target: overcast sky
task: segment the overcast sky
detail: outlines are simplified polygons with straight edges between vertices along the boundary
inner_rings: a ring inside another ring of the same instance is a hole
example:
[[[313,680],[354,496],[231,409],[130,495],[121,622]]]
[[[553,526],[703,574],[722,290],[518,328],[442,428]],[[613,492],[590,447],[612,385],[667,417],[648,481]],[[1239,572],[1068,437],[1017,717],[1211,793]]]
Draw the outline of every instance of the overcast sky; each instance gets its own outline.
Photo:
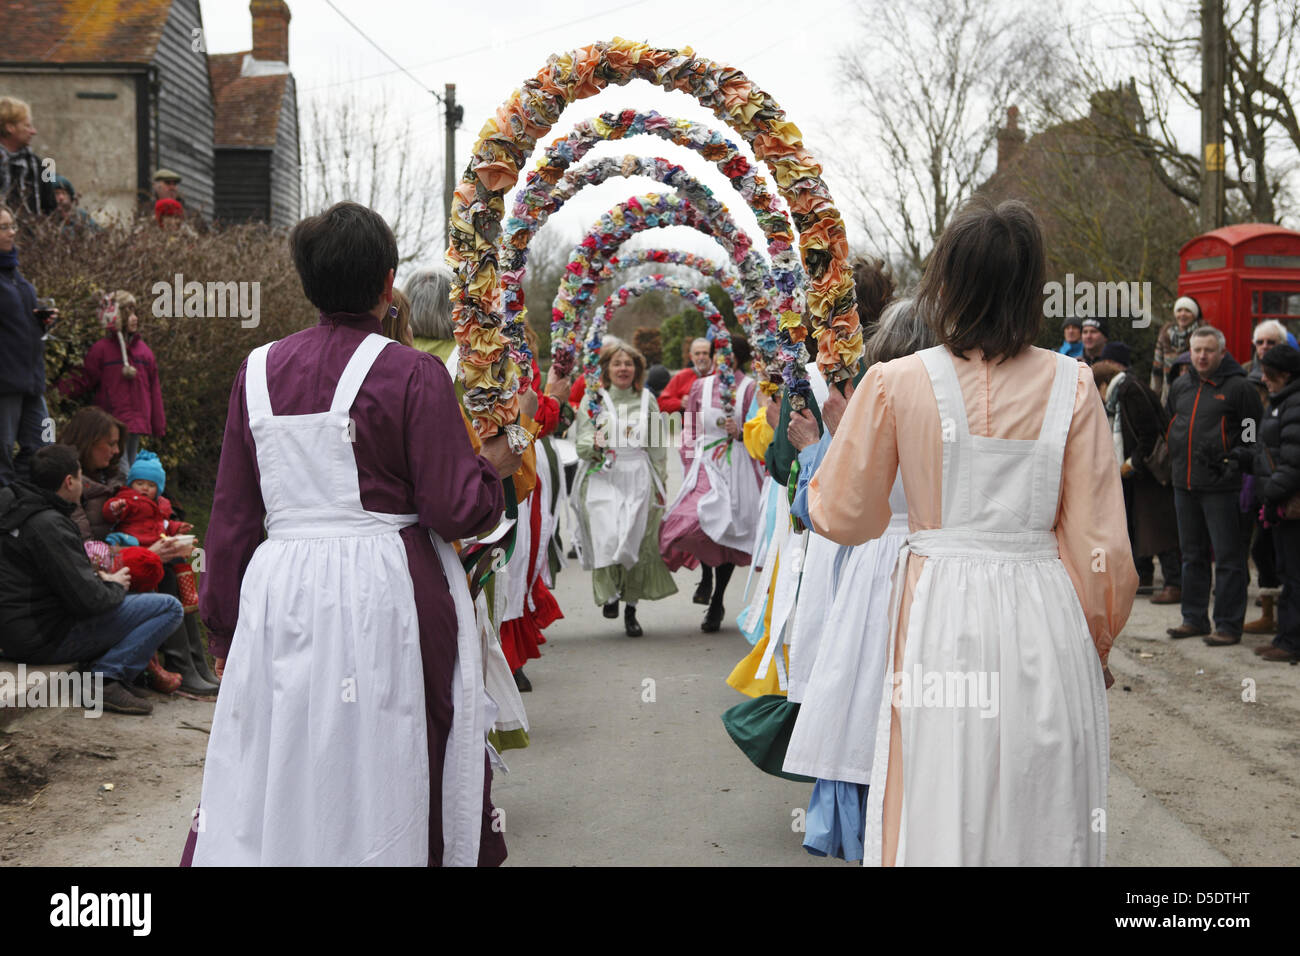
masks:
[[[290,57],[304,117],[310,100],[354,89],[364,97],[386,98],[396,116],[410,116],[419,132],[418,148],[440,164],[442,152],[441,106],[429,92],[453,81],[466,118],[457,138],[456,169],[462,169],[481,125],[522,81],[544,65],[547,55],[618,35],[666,46],[692,46],[700,55],[738,67],[771,94],[803,132],[805,144],[827,169],[827,182],[849,221],[851,243],[861,247],[848,214],[850,188],[839,160],[847,147],[867,169],[875,162],[870,142],[855,134],[854,122],[846,120],[835,60],[860,34],[855,0],[719,2],[715,0],[585,0],[498,0],[490,4],[418,0],[334,0],[338,13],[324,0],[291,0]],[[569,108],[543,144],[568,131],[574,122],[606,110],[651,109],[719,126],[719,120],[685,94],[669,93],[639,82],[611,89]],[[593,155],[621,155],[629,151],[664,156],[685,166],[712,188],[746,230],[757,236],[756,222],[719,172],[692,152],[655,139],[601,145]],[[639,178],[585,189],[550,221],[549,229],[573,242],[603,210],[632,194],[663,188]],[[240,0],[201,0],[208,51],[216,53],[249,49],[252,28],[247,3]],[[1092,26],[1099,41],[1105,43],[1107,18],[1128,7],[1125,0],[1069,0],[1061,16],[1075,25]],[[673,244],[717,256],[709,241],[675,234],[690,231],[680,227],[634,244]],[[1117,75],[1126,69],[1122,50],[1115,62]],[[441,182],[429,184],[441,195]]]

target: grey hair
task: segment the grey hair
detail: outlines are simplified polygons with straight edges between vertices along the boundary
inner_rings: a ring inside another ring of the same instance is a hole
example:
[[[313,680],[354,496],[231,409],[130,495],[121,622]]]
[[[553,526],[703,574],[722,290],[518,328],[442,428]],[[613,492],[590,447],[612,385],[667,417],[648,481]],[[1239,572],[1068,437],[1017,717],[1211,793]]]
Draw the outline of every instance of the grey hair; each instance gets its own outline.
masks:
[[[452,305],[450,299],[450,286],[453,274],[446,265],[436,265],[416,272],[408,280],[404,291],[410,302],[411,312],[409,321],[413,334],[420,338],[445,340],[453,337]]]
[[[1199,337],[1207,337],[1211,336],[1217,339],[1219,351],[1226,350],[1226,340],[1224,334],[1218,329],[1212,326],[1207,325],[1199,328],[1193,331],[1189,339],[1189,347],[1190,345],[1190,340]]]
[[[876,327],[870,336],[864,348],[864,362],[868,366],[906,356],[938,344],[934,331],[922,317],[916,306],[916,300],[911,298],[900,298],[895,300],[883,311]]]
[[[1273,319],[1268,319],[1258,324],[1254,329],[1252,335],[1252,340],[1262,332],[1268,332],[1274,334],[1278,339],[1278,344],[1287,344],[1287,330],[1280,321]]]

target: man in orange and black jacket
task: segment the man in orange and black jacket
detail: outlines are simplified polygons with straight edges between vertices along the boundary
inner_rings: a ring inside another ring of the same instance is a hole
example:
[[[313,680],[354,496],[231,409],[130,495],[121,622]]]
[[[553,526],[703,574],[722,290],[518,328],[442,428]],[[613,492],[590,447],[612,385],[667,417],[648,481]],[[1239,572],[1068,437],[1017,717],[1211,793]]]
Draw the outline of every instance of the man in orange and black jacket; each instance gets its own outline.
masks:
[[[1182,560],[1182,624],[1167,631],[1175,639],[1201,635],[1211,647],[1239,644],[1246,610],[1248,578],[1245,549],[1240,530],[1239,494],[1242,480],[1233,449],[1244,443],[1254,443],[1264,412],[1256,387],[1247,381],[1245,370],[1227,353],[1222,332],[1207,325],[1193,332],[1190,342],[1192,370],[1174,381],[1167,398],[1170,423],[1167,433]],[[1212,552],[1214,563],[1214,628],[1211,634],[1209,609]]]

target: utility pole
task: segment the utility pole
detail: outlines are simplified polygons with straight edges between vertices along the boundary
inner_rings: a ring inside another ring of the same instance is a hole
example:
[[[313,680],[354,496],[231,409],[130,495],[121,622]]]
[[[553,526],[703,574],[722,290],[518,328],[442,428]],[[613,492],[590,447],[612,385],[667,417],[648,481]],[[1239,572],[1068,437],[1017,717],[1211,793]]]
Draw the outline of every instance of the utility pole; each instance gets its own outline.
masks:
[[[1201,113],[1202,149],[1203,163],[1200,202],[1201,229],[1207,232],[1224,226],[1225,213],[1225,169],[1223,104],[1224,100],[1226,46],[1224,37],[1222,0],[1201,0],[1202,35],[1202,80]]]
[[[455,156],[455,132],[463,118],[463,108],[456,104],[455,83],[447,83],[445,87],[444,101],[445,111],[444,199],[444,219],[448,249],[451,241],[451,212],[454,192],[457,183]]]

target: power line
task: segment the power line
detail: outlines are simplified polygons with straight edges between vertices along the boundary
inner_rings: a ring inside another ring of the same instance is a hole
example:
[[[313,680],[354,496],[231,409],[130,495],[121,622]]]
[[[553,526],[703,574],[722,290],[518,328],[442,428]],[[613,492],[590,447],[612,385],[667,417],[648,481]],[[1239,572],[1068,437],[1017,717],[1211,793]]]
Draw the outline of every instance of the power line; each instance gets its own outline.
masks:
[[[652,0],[633,0],[620,6],[544,28],[535,32],[511,39],[508,43],[516,43],[559,30],[569,28],[590,20],[611,15],[633,7],[644,5]],[[419,69],[486,52],[492,52],[501,48],[501,44],[489,44],[477,48],[441,57],[415,65],[412,69]],[[359,82],[391,75],[399,71],[389,70],[360,77],[353,80],[344,80],[316,86],[302,91],[307,92],[318,89],[324,89],[352,82]],[[403,72],[410,73],[389,55],[383,54]],[[332,0],[327,0],[330,6],[334,7]]]
[[[354,22],[340,10],[333,0],[326,0],[327,5],[332,9],[358,34],[398,68],[397,71],[389,71],[386,75],[399,71],[407,75],[424,90],[430,93],[442,103],[442,96],[432,89],[428,88],[412,73],[372,39]]]

